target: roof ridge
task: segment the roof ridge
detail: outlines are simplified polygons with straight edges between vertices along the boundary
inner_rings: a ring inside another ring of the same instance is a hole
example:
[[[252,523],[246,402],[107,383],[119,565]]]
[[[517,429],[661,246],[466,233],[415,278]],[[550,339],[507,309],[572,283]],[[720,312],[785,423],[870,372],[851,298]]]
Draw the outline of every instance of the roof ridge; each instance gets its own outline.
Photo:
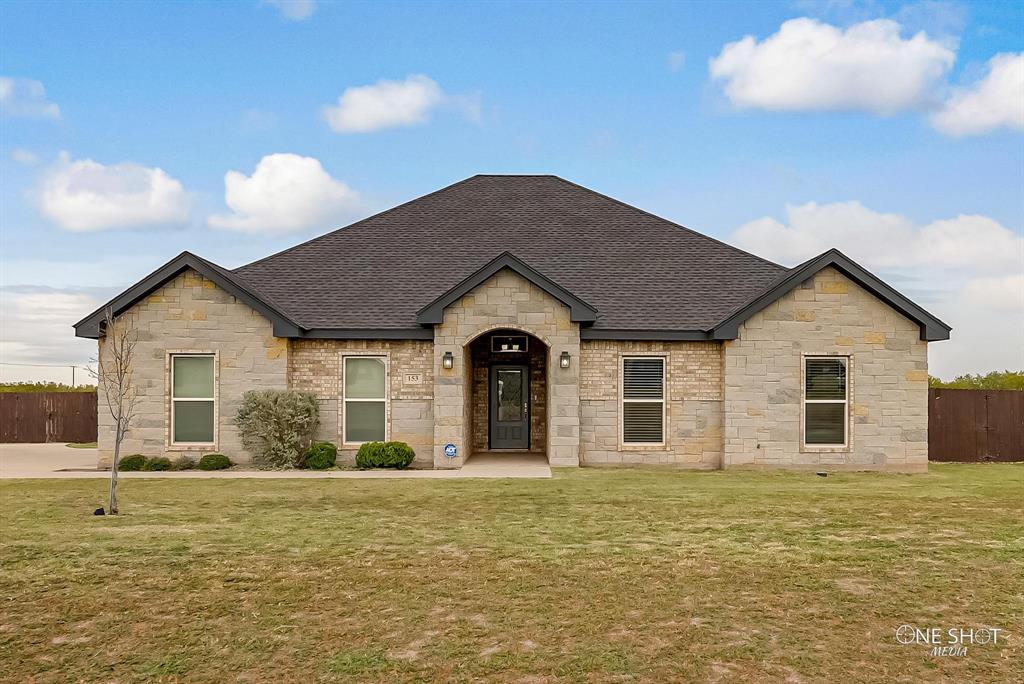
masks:
[[[353,228],[373,219],[383,216],[415,202],[428,198],[466,183],[482,174],[477,175],[465,178],[438,189],[414,198],[351,223],[331,230],[322,234],[254,261],[235,268],[231,272],[236,274],[241,270],[258,264],[293,251],[312,243],[335,234],[341,231]]]
[[[640,208],[595,190],[560,177],[553,176],[564,183],[608,200],[619,205],[636,211],[674,226],[695,235],[723,246],[731,250],[750,257],[769,265],[788,270],[785,266],[771,261],[706,234]]]

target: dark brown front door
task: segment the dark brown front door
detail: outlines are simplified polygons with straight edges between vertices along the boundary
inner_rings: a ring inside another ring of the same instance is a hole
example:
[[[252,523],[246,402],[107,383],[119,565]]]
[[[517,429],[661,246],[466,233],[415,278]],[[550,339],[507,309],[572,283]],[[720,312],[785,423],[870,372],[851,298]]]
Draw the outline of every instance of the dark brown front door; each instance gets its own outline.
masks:
[[[490,445],[491,449],[528,449],[530,433],[529,406],[529,374],[527,365],[500,364],[492,366],[490,372],[490,410],[489,425]]]

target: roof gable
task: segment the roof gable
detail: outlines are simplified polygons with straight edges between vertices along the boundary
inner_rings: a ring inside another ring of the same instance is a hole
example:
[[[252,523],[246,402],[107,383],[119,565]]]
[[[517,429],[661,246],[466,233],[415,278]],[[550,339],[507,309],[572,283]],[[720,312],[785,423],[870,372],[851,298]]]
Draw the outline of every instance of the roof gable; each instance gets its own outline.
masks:
[[[951,327],[911,301],[838,250],[831,249],[795,267],[757,296],[715,326],[710,337],[714,339],[736,339],[740,325],[755,314],[794,289],[803,282],[825,268],[832,266],[862,287],[911,320],[919,324],[921,339],[927,341],[949,340]]]
[[[417,322],[424,325],[442,324],[444,311],[449,305],[457,301],[496,274],[504,269],[508,269],[516,273],[570,308],[570,319],[581,324],[591,324],[596,320],[597,311],[588,304],[529,266],[509,252],[504,252],[467,277],[423,308],[417,314]]]
[[[215,283],[219,287],[268,318],[272,322],[274,334],[280,337],[297,336],[300,332],[299,326],[275,306],[251,291],[239,276],[187,251],[174,258],[74,325],[76,336],[95,339],[102,336],[108,308],[117,316],[187,269],[194,270]]]

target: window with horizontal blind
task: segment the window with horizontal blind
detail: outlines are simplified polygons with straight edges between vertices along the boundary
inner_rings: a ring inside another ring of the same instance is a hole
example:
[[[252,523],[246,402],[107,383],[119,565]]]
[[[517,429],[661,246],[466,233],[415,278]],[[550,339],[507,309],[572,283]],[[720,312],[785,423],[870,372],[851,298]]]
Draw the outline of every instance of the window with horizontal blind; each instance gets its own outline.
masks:
[[[848,438],[848,357],[804,357],[804,445],[809,446],[847,446]]]
[[[622,361],[622,442],[626,444],[664,444],[664,418],[665,408],[664,393],[665,359],[660,357],[624,357]]]
[[[215,356],[211,354],[171,354],[171,443],[175,445],[202,444],[213,444],[215,440],[215,427],[217,412],[215,388]]]
[[[385,357],[371,356],[346,356],[344,360],[343,397],[343,418],[344,442],[354,444],[375,441],[386,441],[387,370]]]

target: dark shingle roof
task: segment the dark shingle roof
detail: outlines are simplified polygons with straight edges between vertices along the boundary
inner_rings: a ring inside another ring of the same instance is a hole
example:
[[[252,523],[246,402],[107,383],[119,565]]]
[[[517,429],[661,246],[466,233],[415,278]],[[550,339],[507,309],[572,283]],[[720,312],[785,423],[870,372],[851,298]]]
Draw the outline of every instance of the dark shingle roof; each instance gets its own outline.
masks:
[[[304,328],[415,330],[417,312],[499,255],[508,252],[597,310],[596,330],[708,330],[774,282],[788,269],[555,176],[479,176],[473,177],[233,271],[256,293],[267,297]]]

